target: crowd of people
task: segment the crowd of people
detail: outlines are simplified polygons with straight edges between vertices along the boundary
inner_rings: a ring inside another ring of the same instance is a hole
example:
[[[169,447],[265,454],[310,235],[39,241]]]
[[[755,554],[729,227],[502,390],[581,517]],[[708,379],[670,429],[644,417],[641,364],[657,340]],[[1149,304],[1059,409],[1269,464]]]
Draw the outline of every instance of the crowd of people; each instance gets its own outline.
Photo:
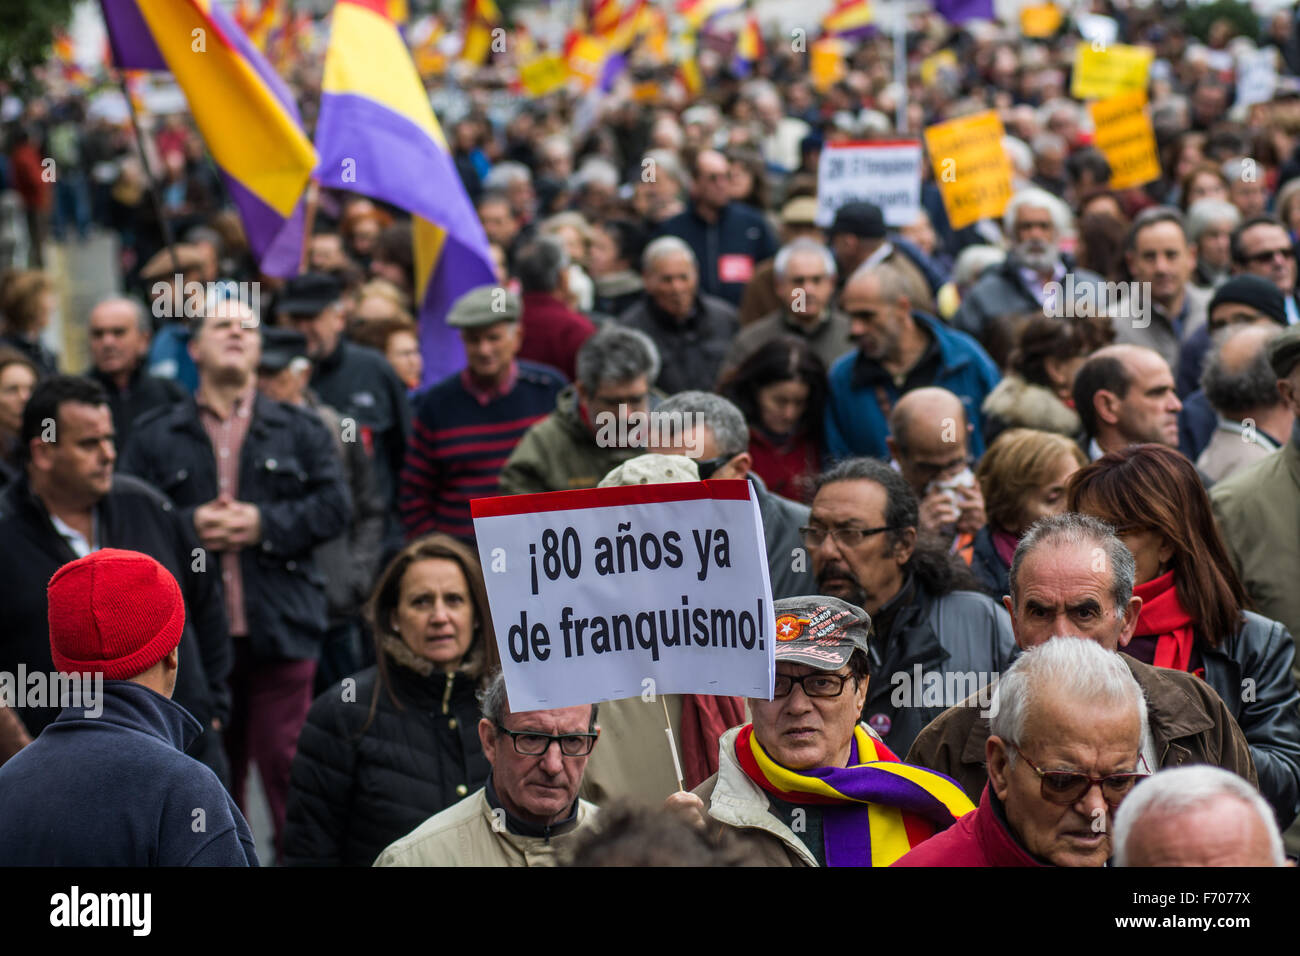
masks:
[[[0,293],[0,674],[102,673],[103,712],[0,696],[0,864],[103,864],[319,865],[1282,865],[1300,841],[1300,696],[1295,641],[1300,615],[1300,16],[1216,20],[1199,40],[1176,7],[1096,0],[1122,41],[1154,48],[1148,91],[1160,177],[1118,190],[1084,104],[1067,94],[1077,32],[1030,39],[1013,25],[914,16],[906,36],[907,80],[896,80],[888,36],[854,43],[838,80],[812,83],[805,53],[775,42],[746,76],[703,56],[704,90],[687,96],[666,72],[658,98],[605,97],[595,123],[563,92],[496,109],[501,67],[430,81],[460,178],[493,252],[497,281],[461,296],[443,317],[465,346],[464,370],[427,382],[410,217],[363,196],[323,189],[297,277],[262,277],[201,138],[182,113],[149,128],[143,157],[126,128],[87,114],[79,96],[37,92],[11,118],[0,180],[19,197]],[[483,497],[710,478],[750,481],[760,515],[776,615],[832,623],[779,644],[772,700],[677,694],[517,713],[510,706],[469,503]],[[1013,189],[1002,215],[954,229],[928,163],[913,221],[892,226],[880,206],[857,199],[819,216],[818,157],[828,143],[916,138],[926,126],[989,109],[1001,117]],[[47,249],[99,229],[115,234],[120,282],[83,315],[61,315],[65,335],[85,336],[91,367],[68,369],[44,334],[61,300]],[[671,441],[610,440],[600,423],[656,411],[695,423]],[[1273,49],[1279,80],[1271,99],[1240,103],[1234,56]],[[245,821],[254,765],[274,836],[258,847]],[[289,77],[307,118],[321,81],[309,61]],[[261,283],[260,307],[222,292],[221,280]],[[1065,285],[1096,288],[1095,308],[1060,307]],[[1141,291],[1146,310],[1106,308],[1118,285]],[[680,746],[682,785],[663,736],[665,711]],[[59,782],[88,772],[106,783],[93,792]],[[179,307],[193,282],[205,290],[195,314]],[[43,157],[56,156],[57,185],[40,178]],[[951,65],[921,68],[945,49]],[[162,179],[153,203],[145,169]]]

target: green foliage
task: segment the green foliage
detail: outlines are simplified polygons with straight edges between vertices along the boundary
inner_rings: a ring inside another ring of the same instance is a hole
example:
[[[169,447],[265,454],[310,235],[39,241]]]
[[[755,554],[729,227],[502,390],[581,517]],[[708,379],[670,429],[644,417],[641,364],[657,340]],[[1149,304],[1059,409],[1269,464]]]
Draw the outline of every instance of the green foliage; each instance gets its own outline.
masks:
[[[32,67],[45,61],[50,54],[54,31],[59,28],[66,28],[71,16],[75,0],[3,0],[0,4],[0,70],[6,76],[25,78]]]
[[[1259,23],[1258,18],[1248,3],[1237,0],[1216,0],[1216,2],[1200,6],[1190,7],[1184,14],[1184,22],[1189,32],[1203,42],[1207,41],[1211,25],[1219,19],[1225,19],[1234,25],[1236,34],[1255,40],[1259,32]]]

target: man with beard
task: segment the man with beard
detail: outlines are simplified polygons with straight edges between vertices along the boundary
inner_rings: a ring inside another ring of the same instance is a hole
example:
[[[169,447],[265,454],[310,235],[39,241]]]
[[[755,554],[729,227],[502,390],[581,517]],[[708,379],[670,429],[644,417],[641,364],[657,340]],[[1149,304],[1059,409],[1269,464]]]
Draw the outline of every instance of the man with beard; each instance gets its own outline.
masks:
[[[1073,305],[1083,285],[1104,281],[1097,274],[1085,269],[1075,269],[1071,260],[1060,251],[1059,238],[1071,228],[1072,218],[1068,209],[1059,199],[1040,189],[1030,188],[1017,193],[1010,201],[1004,213],[1004,228],[1014,246],[1001,265],[986,272],[969,291],[952,319],[953,326],[987,344],[990,326],[998,317],[1039,310],[1053,304],[1048,298],[1050,282],[1064,286],[1067,275],[1073,274],[1074,295],[1063,298],[1059,289],[1053,295],[1056,306]]]
[[[963,689],[974,694],[1008,666],[1016,647],[1007,611],[987,596],[975,592],[976,584],[960,561],[930,539],[918,536],[918,501],[904,477],[882,461],[858,458],[840,463],[820,477],[804,537],[820,594],[833,596],[865,609],[874,623],[870,649],[872,680],[861,715],[894,752],[906,752],[921,729],[945,709],[945,701]]]

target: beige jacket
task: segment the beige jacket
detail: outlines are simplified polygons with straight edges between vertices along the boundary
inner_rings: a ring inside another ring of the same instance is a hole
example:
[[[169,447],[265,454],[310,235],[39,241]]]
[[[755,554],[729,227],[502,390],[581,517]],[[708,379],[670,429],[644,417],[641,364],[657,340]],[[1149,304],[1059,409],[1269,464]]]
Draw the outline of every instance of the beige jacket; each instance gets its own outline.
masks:
[[[676,773],[665,730],[664,703],[668,707],[676,745],[680,754],[682,696],[677,694],[665,694],[662,701],[657,697],[652,703],[637,697],[601,702],[597,720],[602,735],[588,760],[580,796],[602,808],[614,801],[626,801],[642,805],[660,806],[677,788]]]
[[[576,835],[591,825],[598,811],[594,805],[580,799],[575,826],[549,839],[520,836],[507,832],[503,826],[494,827],[494,813],[482,788],[459,802],[430,818],[409,834],[393,843],[380,854],[374,865],[380,867],[411,866],[471,866],[544,867],[557,865],[557,851],[563,850]]]

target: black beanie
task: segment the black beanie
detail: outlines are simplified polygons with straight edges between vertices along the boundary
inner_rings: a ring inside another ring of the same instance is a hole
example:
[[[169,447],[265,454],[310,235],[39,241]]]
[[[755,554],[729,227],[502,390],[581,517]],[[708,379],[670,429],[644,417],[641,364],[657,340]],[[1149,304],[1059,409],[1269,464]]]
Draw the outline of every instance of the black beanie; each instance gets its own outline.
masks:
[[[1216,289],[1207,311],[1207,316],[1212,314],[1217,306],[1224,303],[1237,303],[1246,305],[1262,313],[1283,327],[1288,325],[1283,297],[1276,285],[1267,279],[1254,275],[1239,275],[1229,279]]]

